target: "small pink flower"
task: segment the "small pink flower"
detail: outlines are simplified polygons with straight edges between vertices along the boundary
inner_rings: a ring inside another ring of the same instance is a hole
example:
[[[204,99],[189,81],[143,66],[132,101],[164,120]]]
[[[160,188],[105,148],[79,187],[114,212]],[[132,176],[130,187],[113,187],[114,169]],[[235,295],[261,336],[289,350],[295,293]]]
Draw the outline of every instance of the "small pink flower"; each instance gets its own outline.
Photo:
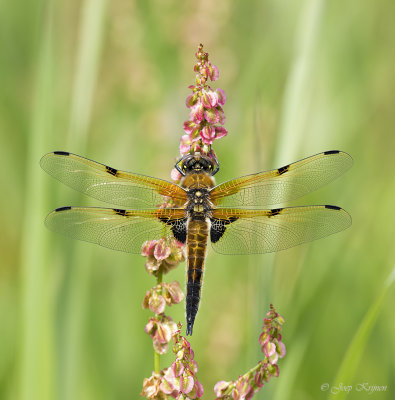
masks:
[[[189,397],[192,399],[198,398],[199,400],[203,395],[203,391],[204,393],[203,387],[200,383],[199,381],[195,380],[193,389],[192,390],[189,394]]]
[[[182,143],[182,141],[187,142],[189,138],[189,135],[193,133],[197,126],[198,125],[194,122],[190,120],[184,122],[184,130],[187,134],[187,135],[182,136],[180,140]]]
[[[217,80],[219,76],[219,72],[218,68],[214,65],[210,65],[209,70],[209,74],[208,74],[211,80],[212,81],[213,81]]]
[[[169,343],[171,339],[173,334],[177,331],[177,326],[171,318],[163,315],[158,318],[151,318],[148,322],[145,327],[145,331],[153,340],[153,346],[155,350],[158,354],[163,354],[167,351]]]
[[[241,400],[250,399],[254,393],[253,389],[252,388],[246,379],[243,379],[243,377],[240,377],[236,384],[235,388],[232,394],[234,400]]]
[[[198,102],[191,108],[191,117],[194,123],[195,122],[196,124],[200,123],[203,120],[204,116],[204,107],[202,103]]]
[[[228,132],[227,131],[224,127],[216,126],[215,129],[216,135],[215,133],[215,138],[218,139],[227,135]]]
[[[215,108],[209,108],[211,109],[207,109],[204,113],[204,117],[208,123],[213,124],[215,124],[219,122],[220,116],[219,111]]]
[[[182,176],[179,171],[175,168],[173,168],[170,175],[172,180],[176,182],[180,182],[180,181],[182,177]],[[181,152],[181,147],[180,150]]]
[[[157,373],[153,372],[151,377],[147,379],[147,378],[144,379],[143,384],[143,389],[141,393],[141,396],[143,396],[151,400],[158,399],[166,399],[163,397],[159,397],[160,395],[161,376]]]
[[[226,100],[226,95],[224,91],[222,89],[218,88],[217,87],[216,92],[218,100],[218,102],[221,106],[225,104]]]
[[[154,257],[159,261],[161,261],[165,259],[170,255],[171,251],[170,247],[166,246],[165,240],[164,239],[160,239],[156,245],[154,251]]]
[[[146,257],[154,254],[153,253],[154,248],[158,241],[156,240],[153,240],[144,242],[142,248],[141,255]]]
[[[179,388],[180,386],[180,391],[186,394],[188,394],[193,389],[194,385],[194,380],[192,376],[187,376],[189,375],[185,374],[180,377]]]
[[[194,94],[189,95],[186,100],[186,106],[189,108],[193,107],[197,102],[198,100],[198,95],[196,93],[192,93]]]
[[[210,108],[215,107],[218,101],[217,93],[211,90],[204,90],[203,88],[202,93],[201,100],[201,104],[206,108]]]
[[[203,142],[206,144],[211,145],[213,142],[215,138],[215,128],[211,126],[207,125],[205,126],[204,126],[200,134],[201,137]]]
[[[181,289],[180,284],[176,281],[175,281],[171,283],[166,283],[162,284],[164,289],[164,297],[168,305],[180,303],[184,297],[184,295]]]
[[[229,388],[232,383],[233,382],[220,381],[216,383],[216,384],[214,387],[214,392],[217,398],[221,398],[230,393]]]
[[[149,309],[156,314],[159,314],[164,312],[165,308],[165,300],[162,295],[159,295],[155,290],[148,302]]]

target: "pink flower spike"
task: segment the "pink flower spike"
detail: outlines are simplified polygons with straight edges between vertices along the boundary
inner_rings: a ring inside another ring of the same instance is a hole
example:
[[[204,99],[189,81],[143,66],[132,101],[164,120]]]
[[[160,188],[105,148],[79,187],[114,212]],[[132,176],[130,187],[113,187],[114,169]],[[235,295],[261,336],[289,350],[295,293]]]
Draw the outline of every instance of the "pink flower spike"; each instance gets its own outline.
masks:
[[[163,260],[169,256],[171,252],[171,251],[170,247],[166,246],[165,241],[162,239],[160,239],[156,245],[155,248],[154,253],[154,257],[159,261]]]
[[[218,110],[215,108],[209,108],[211,109],[207,109],[204,114],[204,117],[208,123],[213,124],[215,124],[220,121],[219,120],[220,118]]]

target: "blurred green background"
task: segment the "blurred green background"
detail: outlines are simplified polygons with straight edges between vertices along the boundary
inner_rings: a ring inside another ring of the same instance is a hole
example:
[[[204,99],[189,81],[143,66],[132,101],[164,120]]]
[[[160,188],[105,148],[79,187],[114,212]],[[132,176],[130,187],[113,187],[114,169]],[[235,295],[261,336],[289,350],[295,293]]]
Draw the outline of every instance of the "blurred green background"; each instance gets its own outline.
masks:
[[[395,352],[394,289],[388,277],[395,265],[394,182],[395,116],[394,25],[395,2],[380,0],[374,2],[305,0],[203,1],[72,0],[60,2],[39,0],[28,2],[0,2],[0,100],[1,223],[2,227],[0,281],[0,399],[138,399],[143,379],[153,371],[152,343],[143,328],[151,314],[140,306],[145,293],[155,282],[144,271],[144,259],[58,236],[45,229],[43,221],[48,211],[61,206],[102,204],[79,196],[44,173],[38,165],[42,154],[55,150],[71,151],[117,168],[168,179],[177,154],[183,123],[189,116],[184,103],[194,79],[194,53],[201,41],[220,71],[220,79],[211,86],[225,89],[228,136],[214,146],[222,166],[216,182],[249,173],[278,167],[324,150],[341,149],[353,155],[354,167],[339,180],[294,204],[334,204],[344,207],[353,216],[353,226],[345,232],[274,255],[229,257],[209,252],[202,301],[191,341],[199,367],[198,376],[205,388],[205,399],[215,398],[212,389],[216,381],[235,379],[261,359],[258,341],[262,319],[271,301],[286,320],[283,332],[288,354],[280,363],[280,377],[267,384],[256,399],[327,399],[331,389],[352,385],[349,400],[368,397],[358,384],[388,386],[373,398],[394,399]],[[184,322],[184,303],[167,310],[175,320]],[[183,264],[164,279],[184,281],[185,273]],[[171,364],[173,354],[161,358],[162,368]]]

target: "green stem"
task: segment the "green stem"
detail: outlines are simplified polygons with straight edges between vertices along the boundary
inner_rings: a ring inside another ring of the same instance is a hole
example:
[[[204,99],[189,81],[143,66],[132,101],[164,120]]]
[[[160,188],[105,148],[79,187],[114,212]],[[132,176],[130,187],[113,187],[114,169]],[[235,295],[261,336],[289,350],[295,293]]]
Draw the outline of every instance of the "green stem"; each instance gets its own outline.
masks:
[[[154,350],[154,370],[156,373],[160,373],[160,354],[158,353]],[[157,278],[157,284],[158,286],[161,282],[162,283],[163,272],[161,268],[159,268]]]

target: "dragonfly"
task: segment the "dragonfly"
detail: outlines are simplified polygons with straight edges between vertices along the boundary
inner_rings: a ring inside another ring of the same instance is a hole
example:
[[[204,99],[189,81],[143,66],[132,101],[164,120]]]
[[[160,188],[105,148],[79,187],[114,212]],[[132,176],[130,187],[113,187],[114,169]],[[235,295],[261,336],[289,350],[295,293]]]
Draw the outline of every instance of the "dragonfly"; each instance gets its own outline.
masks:
[[[175,239],[186,245],[187,274],[186,291],[186,333],[191,336],[199,306],[208,242],[217,253],[232,255],[269,253],[280,251],[342,231],[351,225],[351,216],[342,208],[332,205],[313,205],[292,207],[270,208],[301,197],[325,185],[340,176],[352,166],[352,156],[336,149],[314,155],[276,169],[243,176],[215,185],[214,176],[219,171],[219,163],[213,154],[190,153],[178,160],[175,166],[181,175],[180,185],[145,175],[122,171],[68,152],[57,151],[44,155],[40,162],[42,169],[69,187],[99,200],[121,208],[81,207],[59,207],[47,216],[45,222],[49,229],[73,238],[93,243],[119,251],[140,254],[144,241],[164,238],[168,240]]]

